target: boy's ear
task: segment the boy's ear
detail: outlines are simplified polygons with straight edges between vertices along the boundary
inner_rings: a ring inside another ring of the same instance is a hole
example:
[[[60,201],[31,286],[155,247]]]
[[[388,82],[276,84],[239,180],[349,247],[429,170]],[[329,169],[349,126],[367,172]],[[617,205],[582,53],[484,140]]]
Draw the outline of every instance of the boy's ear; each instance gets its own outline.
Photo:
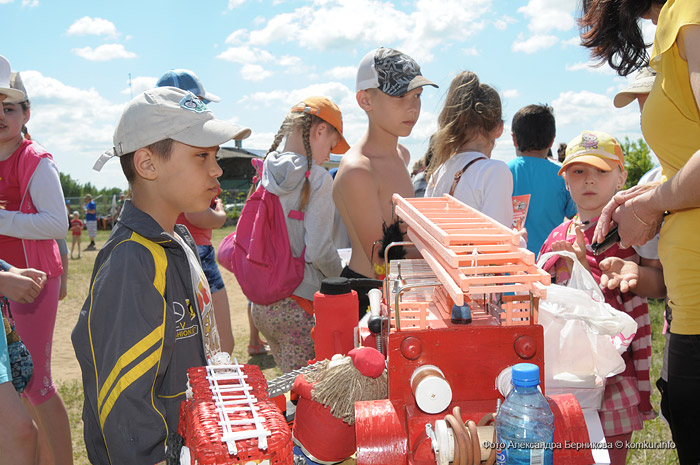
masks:
[[[511,134],[514,147],[517,149],[518,149],[518,145],[516,137],[514,133],[512,131]]]
[[[139,177],[141,177],[147,180],[155,180],[157,177],[157,165],[155,162],[155,156],[148,148],[140,148],[134,154],[134,167]]]
[[[359,106],[365,111],[369,111],[371,108],[371,97],[370,93],[366,90],[359,90],[356,95],[356,99]]]

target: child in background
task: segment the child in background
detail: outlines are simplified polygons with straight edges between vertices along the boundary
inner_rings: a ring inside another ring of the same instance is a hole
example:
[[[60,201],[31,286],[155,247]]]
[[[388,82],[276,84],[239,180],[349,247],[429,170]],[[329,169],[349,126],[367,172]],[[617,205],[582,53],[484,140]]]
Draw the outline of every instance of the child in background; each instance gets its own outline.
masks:
[[[83,208],[85,212],[85,221],[90,241],[89,245],[86,247],[86,251],[92,251],[97,250],[96,248],[95,241],[97,233],[97,223],[96,204],[91,195],[87,194],[84,198],[85,204]]]
[[[559,174],[563,174],[566,184],[578,209],[578,214],[553,230],[543,245],[540,254],[552,251],[566,250],[574,252],[581,263],[600,284],[602,275],[600,262],[609,257],[616,257],[640,264],[639,258],[633,248],[621,249],[617,243],[600,255],[593,255],[590,246],[597,221],[603,208],[625,184],[627,173],[624,168],[624,155],[618,142],[606,133],[594,131],[584,131],[567,145],[566,158]],[[643,429],[643,422],[656,416],[650,402],[651,386],[649,376],[651,357],[651,333],[649,313],[646,299],[629,292],[603,287],[606,303],[634,318],[638,325],[637,332],[627,352],[622,355],[627,365],[623,372],[606,380],[603,404],[599,412],[607,442],[615,444],[621,440],[623,445],[630,440],[633,431]],[[553,257],[542,267],[553,275],[553,281],[561,285],[570,278],[571,266],[565,259]],[[624,464],[626,460],[627,450],[623,447],[608,450],[613,465]]]
[[[380,247],[374,247],[375,242],[383,239],[386,231],[395,231],[394,239],[403,241],[403,236],[392,210],[392,194],[397,193],[406,198],[413,197],[414,193],[407,166],[410,155],[407,149],[398,143],[398,138],[409,136],[420,115],[423,86],[437,86],[422,75],[418,64],[409,56],[394,49],[378,48],[365,55],[359,65],[356,83],[356,98],[359,105],[367,114],[369,121],[367,132],[342,159],[333,186],[333,198],[350,238],[352,253],[348,266],[343,269],[342,276],[349,278],[375,278],[384,276],[383,254],[379,253]],[[360,316],[364,314],[369,304],[367,293],[372,287],[358,291]],[[387,243],[395,241],[390,238]]]
[[[323,97],[310,97],[295,105],[287,115],[265,157],[262,176],[262,184],[266,190],[278,196],[285,216],[292,254],[297,257],[304,253],[305,266],[303,280],[292,295],[270,305],[251,304],[251,313],[254,323],[267,340],[277,364],[284,373],[306,365],[309,360],[314,358],[314,345],[310,332],[314,325],[313,308],[314,293],[318,291],[324,278],[340,276],[341,261],[332,240],[332,231],[334,212],[331,194],[333,178],[321,165],[328,160],[330,153],[345,153],[349,147],[342,134],[343,129],[341,112],[333,102]],[[286,136],[283,152],[275,151]],[[257,187],[252,185],[251,193]]]
[[[72,218],[70,223],[70,227],[72,234],[71,254],[71,258],[74,259],[74,254],[73,256],[74,249],[77,243],[78,253],[78,259],[82,258],[81,257],[81,236],[84,223],[80,220],[80,216],[78,211],[74,211],[72,214]]]
[[[175,223],[181,211],[203,211],[219,192],[218,177],[223,173],[216,160],[219,145],[232,139],[241,139],[250,135],[250,130],[216,119],[212,113],[194,94],[172,87],[149,89],[133,99],[125,107],[113,137],[113,148],[104,153],[94,167],[98,170],[111,157],[118,156],[132,192],[131,199],[126,201],[117,223],[96,259],[87,297],[72,335],[72,341],[82,373],[84,399],[83,414],[85,444],[90,462],[150,465],[165,461],[167,435],[177,430],[180,404],[185,398],[188,368],[205,365],[208,359],[220,351],[209,286],[200,265],[195,244],[186,228]]]
[[[505,162],[490,159],[496,140],[503,132],[502,108],[498,92],[490,86],[480,82],[476,74],[469,71],[462,71],[454,78],[450,85],[443,109],[438,118],[438,130],[433,137],[433,157],[427,170],[428,184],[424,197],[440,197],[446,192],[468,205],[498,221],[508,228],[512,228],[513,210],[511,197],[513,188],[512,176]]]
[[[26,125],[30,118],[30,103],[19,73],[10,73],[9,62],[0,56],[0,94],[6,95],[0,115],[0,202],[6,209],[0,209],[0,250],[2,258],[19,268],[34,268],[46,273],[47,279],[42,291],[32,303],[11,303],[17,331],[33,357],[34,373],[22,396],[23,404],[39,427],[40,458],[54,463],[69,464],[73,459],[69,418],[62,399],[53,383],[51,372],[51,360],[53,333],[56,320],[61,277],[63,270],[59,249],[55,239],[65,239],[68,223],[58,169],[49,153],[29,137]]]

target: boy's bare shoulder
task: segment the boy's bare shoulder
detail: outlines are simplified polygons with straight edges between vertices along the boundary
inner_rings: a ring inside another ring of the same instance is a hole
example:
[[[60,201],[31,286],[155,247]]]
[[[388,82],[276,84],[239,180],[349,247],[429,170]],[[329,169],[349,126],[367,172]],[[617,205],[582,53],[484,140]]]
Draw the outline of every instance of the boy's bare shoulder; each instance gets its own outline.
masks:
[[[343,157],[341,161],[338,173],[336,177],[336,182],[353,184],[360,183],[364,184],[374,182],[375,177],[371,159],[359,151],[351,149]]]

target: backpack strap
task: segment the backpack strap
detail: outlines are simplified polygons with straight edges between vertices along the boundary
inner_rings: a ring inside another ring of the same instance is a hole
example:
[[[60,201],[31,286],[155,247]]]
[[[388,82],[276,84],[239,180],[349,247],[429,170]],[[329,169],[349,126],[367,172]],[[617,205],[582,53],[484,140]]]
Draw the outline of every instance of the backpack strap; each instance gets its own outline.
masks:
[[[459,181],[461,177],[468,168],[474,163],[479,160],[483,159],[483,157],[479,157],[474,159],[469,162],[459,171],[454,175],[454,179],[450,189],[449,194],[451,196],[453,196],[454,192]]]
[[[301,211],[294,210],[290,210],[287,216],[291,219],[300,220],[298,221],[303,221],[305,217],[305,213]]]

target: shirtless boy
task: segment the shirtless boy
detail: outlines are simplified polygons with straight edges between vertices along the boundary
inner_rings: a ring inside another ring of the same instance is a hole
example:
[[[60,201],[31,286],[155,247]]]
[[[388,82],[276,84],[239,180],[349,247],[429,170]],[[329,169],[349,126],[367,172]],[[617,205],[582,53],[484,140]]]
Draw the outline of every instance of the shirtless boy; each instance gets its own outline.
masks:
[[[420,112],[422,87],[426,85],[438,86],[421,75],[420,66],[410,57],[394,49],[379,48],[368,53],[360,62],[356,84],[358,105],[368,114],[369,124],[367,132],[343,157],[333,185],[333,198],[350,237],[352,252],[350,262],[341,275],[347,277],[381,277],[383,273],[383,258],[378,254],[379,246],[372,245],[383,237],[383,225],[391,225],[396,220],[392,216],[392,194],[397,193],[404,197],[412,197],[414,192],[405,161],[410,158],[407,149],[398,143],[398,138],[409,136],[418,119]]]

